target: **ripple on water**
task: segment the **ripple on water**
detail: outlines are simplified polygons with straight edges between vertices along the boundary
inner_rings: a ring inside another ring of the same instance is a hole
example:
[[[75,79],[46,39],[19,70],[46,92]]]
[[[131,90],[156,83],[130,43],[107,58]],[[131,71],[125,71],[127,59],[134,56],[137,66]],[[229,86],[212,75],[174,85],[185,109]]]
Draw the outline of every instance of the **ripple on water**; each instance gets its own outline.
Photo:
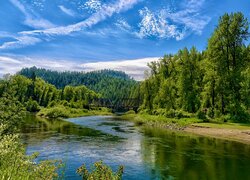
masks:
[[[27,155],[36,152],[41,152],[38,160],[51,159],[62,159],[65,163],[65,179],[81,179],[74,171],[85,162],[88,167],[96,161],[102,160],[114,169],[121,165],[125,165],[124,179],[134,179],[138,180],[157,179],[237,179],[250,179],[250,146],[232,142],[219,140],[197,136],[191,136],[154,128],[149,128],[135,127],[132,122],[114,120],[113,118],[104,116],[94,116],[90,117],[75,118],[64,120],[49,120],[33,117],[28,118],[22,133],[22,139],[27,146]]]

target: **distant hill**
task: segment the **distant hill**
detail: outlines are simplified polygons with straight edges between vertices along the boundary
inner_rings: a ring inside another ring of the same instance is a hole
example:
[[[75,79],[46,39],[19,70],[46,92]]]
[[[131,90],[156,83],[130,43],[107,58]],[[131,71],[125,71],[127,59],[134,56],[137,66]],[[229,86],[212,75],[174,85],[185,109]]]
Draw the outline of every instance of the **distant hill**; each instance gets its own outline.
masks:
[[[88,72],[83,72],[69,71],[61,72],[49,70],[41,68],[32,67],[30,68],[25,68],[21,70],[21,71],[17,73],[30,78],[35,75],[43,79],[47,82],[54,85],[58,88],[62,89],[66,86],[69,85],[73,86],[84,85],[90,89],[96,92],[101,94],[103,98],[109,98],[114,101],[121,98],[127,98],[131,96],[132,91],[137,87],[139,83],[137,82],[125,73],[121,71],[108,70],[104,70]]]

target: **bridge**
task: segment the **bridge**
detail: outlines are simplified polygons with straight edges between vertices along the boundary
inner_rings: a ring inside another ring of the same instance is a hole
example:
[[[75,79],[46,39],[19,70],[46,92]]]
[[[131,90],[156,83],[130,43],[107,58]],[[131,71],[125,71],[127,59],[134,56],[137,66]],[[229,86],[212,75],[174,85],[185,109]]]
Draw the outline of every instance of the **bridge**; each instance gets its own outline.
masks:
[[[114,111],[122,111],[131,110],[137,111],[141,103],[141,100],[138,98],[125,98],[114,100],[113,100],[106,98],[97,98],[99,99],[94,99],[91,104],[91,107],[106,107],[112,109]]]

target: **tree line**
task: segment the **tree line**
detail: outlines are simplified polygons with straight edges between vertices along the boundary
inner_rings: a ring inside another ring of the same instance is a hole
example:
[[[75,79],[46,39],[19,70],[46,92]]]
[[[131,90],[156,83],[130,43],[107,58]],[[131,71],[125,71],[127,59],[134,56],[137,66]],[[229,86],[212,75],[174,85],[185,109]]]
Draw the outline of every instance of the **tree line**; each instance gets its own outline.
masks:
[[[129,98],[134,91],[133,90],[137,87],[139,83],[137,82],[125,73],[121,71],[107,70],[94,71],[85,73],[86,72],[78,72],[70,71],[60,72],[56,71],[48,70],[41,68],[31,67],[33,68],[25,68],[21,70],[18,74],[25,76],[32,79],[33,74],[51,84],[55,86],[59,89],[65,89],[65,87],[69,85],[73,87],[73,86],[77,86],[84,85],[88,88],[100,94],[102,98],[110,99],[114,104],[121,99],[125,98]]]
[[[39,111],[41,107],[52,107],[59,104],[70,107],[75,108],[88,108],[90,103],[97,98],[101,96],[83,85],[79,86],[67,86],[63,89],[57,89],[55,86],[45,82],[44,80],[35,76],[35,75],[30,79],[21,75],[13,75],[15,76],[6,77],[6,79],[0,81],[0,97],[5,97],[10,96],[18,101],[25,106],[28,111],[33,112]]]
[[[179,53],[166,55],[158,61],[149,63],[150,71],[150,76],[143,81],[140,86],[141,97],[143,102],[140,108],[141,112],[146,112],[152,114],[160,114],[169,117],[175,117],[177,113],[184,116],[189,113],[196,114],[201,118],[223,118],[226,122],[227,120],[242,121],[249,121],[250,103],[250,45],[245,45],[249,37],[249,21],[244,17],[242,13],[233,13],[231,14],[226,14],[220,17],[219,22],[208,42],[206,50],[199,52],[194,46],[190,49],[185,48],[177,52]]]

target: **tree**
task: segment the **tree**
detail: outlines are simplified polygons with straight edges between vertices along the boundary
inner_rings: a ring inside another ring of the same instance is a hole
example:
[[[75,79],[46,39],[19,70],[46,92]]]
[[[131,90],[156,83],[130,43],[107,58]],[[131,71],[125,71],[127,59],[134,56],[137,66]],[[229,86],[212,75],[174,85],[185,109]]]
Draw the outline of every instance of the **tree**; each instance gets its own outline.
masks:
[[[228,112],[235,116],[242,111],[241,107],[242,99],[240,95],[241,85],[240,85],[243,79],[242,76],[242,72],[246,65],[246,61],[243,55],[243,49],[244,41],[249,37],[248,28],[249,23],[242,13],[235,13],[233,14],[226,14],[220,18],[218,27],[215,30],[212,36],[209,40],[207,52],[210,65],[208,70],[213,77],[209,82],[206,82],[212,86],[212,91],[211,95],[212,101],[212,107],[218,109],[222,115]]]

